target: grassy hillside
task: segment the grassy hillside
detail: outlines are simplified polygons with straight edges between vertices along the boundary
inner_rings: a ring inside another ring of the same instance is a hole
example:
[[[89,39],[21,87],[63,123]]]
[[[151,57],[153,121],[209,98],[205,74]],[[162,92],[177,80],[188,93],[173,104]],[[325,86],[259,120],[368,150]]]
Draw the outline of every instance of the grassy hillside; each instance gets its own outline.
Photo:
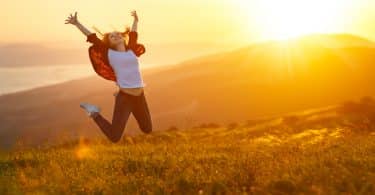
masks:
[[[187,129],[204,122],[213,122],[221,125],[236,121],[241,121],[270,115],[279,116],[285,113],[336,104],[369,95],[375,96],[375,89],[371,83],[375,83],[374,73],[375,50],[372,42],[355,36],[345,35],[317,35],[284,42],[269,42],[256,44],[229,52],[207,56],[186,61],[176,65],[152,70],[145,71],[146,92],[156,131],[166,129],[173,125],[178,127]],[[116,89],[115,84],[96,77],[83,79],[0,97],[0,147],[5,146],[11,147],[15,140],[20,138],[26,139],[33,144],[38,144],[47,139],[58,138],[62,135],[89,136],[97,136],[100,132],[78,106],[80,102],[89,102],[102,106],[103,114],[110,119],[112,115],[114,99],[112,95]],[[140,132],[132,119],[125,132],[132,135]]]
[[[224,126],[213,124],[203,124],[192,129],[182,130],[178,129],[133,137],[124,137],[120,144],[111,144],[105,140],[90,140],[82,139],[78,142],[69,142],[56,146],[33,148],[23,147],[19,143],[19,149],[9,154],[3,154],[0,159],[0,194],[17,194],[21,193],[50,194],[148,194],[238,194],[242,193],[255,194],[375,194],[375,101],[369,98],[365,98],[358,102],[349,102],[337,107],[330,107],[293,114],[284,117],[253,120],[238,124],[234,123]]]

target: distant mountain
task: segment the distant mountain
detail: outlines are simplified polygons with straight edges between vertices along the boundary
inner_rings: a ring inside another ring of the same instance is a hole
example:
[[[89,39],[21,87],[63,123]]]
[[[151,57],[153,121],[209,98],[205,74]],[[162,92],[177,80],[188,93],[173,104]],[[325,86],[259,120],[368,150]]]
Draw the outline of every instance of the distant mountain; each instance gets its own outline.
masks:
[[[0,44],[0,67],[16,67],[40,65],[89,64],[88,51],[89,43],[82,41],[82,44],[78,47],[76,42],[73,47],[55,47],[51,44],[33,44],[29,43],[25,44]],[[214,43],[175,43],[177,44],[164,43],[160,44],[156,44],[146,45],[147,53],[142,56],[142,62],[147,65],[171,64],[182,60],[202,55],[206,55],[209,53],[221,51],[225,51],[236,46],[229,44],[222,43],[218,44]]]
[[[60,48],[60,49],[39,44],[7,44],[0,46],[0,67],[18,67],[22,66],[45,65],[51,65],[74,64],[86,64],[90,62],[87,58],[87,50],[82,48],[70,49],[65,48],[65,49]]]
[[[162,130],[172,126],[187,128],[202,123],[214,122],[219,124],[252,119],[265,116],[274,116],[296,111],[336,104],[349,100],[357,99],[366,96],[374,96],[375,70],[375,50],[371,41],[350,35],[315,35],[282,42],[276,41],[256,44],[229,52],[216,54],[189,60],[176,65],[146,71],[144,75],[147,86],[147,96],[153,116],[155,130]],[[98,77],[94,77],[41,88],[29,91],[7,95],[0,97],[0,140],[3,145],[11,145],[18,136],[29,142],[35,143],[46,139],[53,140],[57,137],[86,136],[92,136],[101,135],[100,131],[78,106],[79,102],[86,101],[100,105],[105,116],[111,117],[114,99],[112,95],[116,88],[114,84],[103,80]],[[125,132],[129,134],[138,132],[133,119]]]
[[[295,39],[294,40],[311,42],[320,43],[325,46],[332,48],[336,48],[355,47],[374,47],[374,43],[368,39],[357,36],[350,34],[334,34],[330,35],[324,34],[312,34],[314,35],[310,35]]]

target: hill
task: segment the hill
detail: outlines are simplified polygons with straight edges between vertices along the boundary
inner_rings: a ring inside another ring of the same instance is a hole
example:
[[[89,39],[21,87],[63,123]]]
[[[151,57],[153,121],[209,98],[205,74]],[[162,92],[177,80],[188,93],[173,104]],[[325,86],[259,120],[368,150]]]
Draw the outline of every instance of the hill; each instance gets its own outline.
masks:
[[[359,47],[366,47],[373,48],[374,46],[373,42],[365,38],[364,38],[350,34],[331,34],[333,35],[325,34],[314,34],[310,35],[304,36],[300,38],[295,38],[300,41],[305,41],[313,43],[319,43],[327,47],[332,48],[338,48]]]
[[[60,65],[67,64],[87,64],[89,61],[86,56],[87,56],[87,49],[79,48],[54,48],[52,43],[49,45],[45,45],[33,43],[17,43],[15,44],[0,44],[0,67],[28,67],[37,65],[38,66]]]
[[[332,105],[366,96],[375,96],[375,89],[372,85],[375,80],[372,73],[374,72],[375,50],[372,42],[352,35],[315,35],[311,37],[307,37],[281,42],[276,41],[256,44],[229,52],[216,54],[182,62],[176,65],[146,71],[144,75],[147,86],[146,93],[153,116],[154,125],[156,130],[168,129],[171,125],[181,128],[189,128],[204,123],[217,123],[222,125],[228,123],[253,119],[266,116],[279,116],[286,113]],[[86,101],[101,105],[105,116],[111,117],[113,102],[113,92],[117,89],[114,85],[96,77],[73,81],[62,84],[45,87],[29,91],[12,94],[0,97],[0,132],[1,144],[10,146],[16,138],[27,139],[32,143],[39,143],[43,140],[53,140],[62,136],[70,137],[89,136],[96,136],[102,134],[78,107],[79,102]],[[126,131],[127,135],[139,133],[133,119]],[[336,43],[331,47],[327,47],[332,43]]]
[[[62,65],[88,64],[90,62],[88,58],[87,50],[90,44],[85,41],[87,40],[83,37],[81,42],[52,42],[43,44],[39,43],[28,43],[0,44],[0,67],[16,68],[23,67],[41,66]],[[234,48],[238,44],[228,43],[216,43],[208,42],[204,43],[184,42],[179,43],[173,43],[147,44],[147,53],[142,56],[142,63],[148,66],[163,64],[170,64],[183,60],[181,59],[191,58],[209,53],[226,50],[229,48]],[[180,46],[184,44],[184,48]],[[176,48],[180,48],[177,51]]]
[[[65,142],[59,145],[34,148],[24,147],[21,143],[13,153],[0,155],[0,194],[7,194],[166,194],[338,194],[374,194],[375,164],[375,101],[368,97],[359,102],[349,102],[340,106],[302,112],[284,116],[259,120],[225,126],[207,127],[159,132],[149,135],[142,135],[124,138],[120,144],[112,144],[105,140],[90,140],[82,139],[78,142]]]

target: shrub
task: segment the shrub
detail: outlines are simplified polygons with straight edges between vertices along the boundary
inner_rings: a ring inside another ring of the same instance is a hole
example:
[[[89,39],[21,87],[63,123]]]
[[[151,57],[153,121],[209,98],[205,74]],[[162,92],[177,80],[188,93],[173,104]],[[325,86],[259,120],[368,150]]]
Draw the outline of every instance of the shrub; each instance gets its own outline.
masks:
[[[375,101],[372,97],[368,96],[364,96],[366,97],[361,98],[360,103],[366,105],[375,105]]]
[[[283,117],[283,119],[282,119],[284,124],[288,126],[295,126],[299,121],[300,120],[298,116],[295,116],[294,115],[290,116]]]
[[[213,123],[209,123],[205,126],[208,128],[218,128],[221,126],[219,124]]]
[[[231,123],[227,125],[227,129],[229,130],[233,129],[238,128],[239,125],[237,123],[233,122],[234,123]]]
[[[287,180],[278,180],[280,181],[276,181],[272,182],[268,185],[269,191],[273,194],[296,194],[296,188],[295,184],[291,181]]]
[[[179,130],[178,127],[174,126],[170,126],[167,130],[168,131],[175,131]]]
[[[371,131],[375,130],[375,101],[370,97],[364,97],[358,102],[346,102],[339,106],[338,111],[339,114],[346,118],[346,124],[344,125],[351,127],[353,130],[358,131]]]
[[[245,126],[247,127],[251,127],[256,125],[260,123],[262,123],[262,121],[260,120],[247,120]]]
[[[194,127],[195,128],[218,128],[221,126],[219,124],[213,123],[203,123],[199,125]]]

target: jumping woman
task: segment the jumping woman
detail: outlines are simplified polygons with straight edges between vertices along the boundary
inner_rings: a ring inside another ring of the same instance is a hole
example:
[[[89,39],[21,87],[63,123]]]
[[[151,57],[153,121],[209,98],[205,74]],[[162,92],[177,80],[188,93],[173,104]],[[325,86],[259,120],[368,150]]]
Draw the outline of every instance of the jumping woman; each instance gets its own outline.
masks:
[[[91,32],[78,21],[77,16],[77,11],[73,16],[72,14],[66,19],[65,24],[71,24],[75,26],[87,37],[86,41],[92,44],[89,50],[89,55],[91,63],[96,73],[107,80],[115,81],[120,91],[116,94],[112,123],[106,120],[100,113],[100,108],[94,105],[87,103],[81,103],[80,105],[95,122],[106,136],[113,142],[118,142],[121,138],[128,119],[131,113],[132,113],[137,121],[140,128],[144,133],[150,133],[152,130],[152,122],[144,92],[144,85],[139,66],[138,57],[145,53],[145,47],[137,42],[137,32],[138,18],[137,14],[134,10],[131,14],[134,19],[131,29],[127,28],[125,32],[113,32],[102,34],[103,38],[99,39],[96,34]]]

